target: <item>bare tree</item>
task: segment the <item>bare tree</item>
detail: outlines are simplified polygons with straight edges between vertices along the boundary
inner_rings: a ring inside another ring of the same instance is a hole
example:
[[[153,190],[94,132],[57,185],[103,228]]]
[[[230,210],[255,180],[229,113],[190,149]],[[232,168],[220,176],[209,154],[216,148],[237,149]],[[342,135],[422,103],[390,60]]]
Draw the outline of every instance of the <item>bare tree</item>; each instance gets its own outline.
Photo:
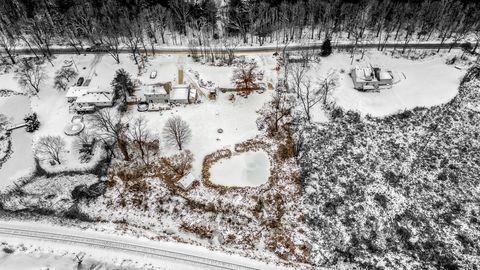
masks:
[[[327,75],[322,78],[320,78],[320,87],[319,91],[323,100],[323,105],[326,105],[328,96],[335,87],[337,85],[338,79],[338,75],[336,71],[332,70],[327,73]]]
[[[183,146],[191,139],[191,131],[187,123],[178,116],[176,116],[169,119],[166,124],[163,130],[163,135],[166,142],[170,144],[178,146],[179,150],[182,150]]]
[[[34,63],[34,61],[23,59],[20,65],[19,70],[19,83],[21,86],[34,93],[35,95],[39,93],[41,84],[45,78],[45,73],[41,65]]]
[[[237,89],[248,94],[249,94],[258,87],[257,80],[259,75],[257,71],[258,67],[256,62],[247,62],[245,61],[240,63],[234,71],[233,74],[232,80],[235,85]]]
[[[291,95],[286,94],[283,89],[277,88],[273,97],[271,101],[267,103],[258,111],[260,115],[259,121],[262,125],[262,126],[266,125],[268,133],[272,136],[275,136],[279,132],[281,127],[282,127],[290,122],[291,114],[292,109],[294,105],[294,100]]]
[[[311,109],[322,100],[322,96],[314,90],[309,79],[302,81],[300,88],[299,89],[299,99],[301,102],[302,107],[306,117],[308,122],[310,122],[311,118]]]
[[[224,43],[224,47],[226,54],[226,62],[228,66],[232,65],[235,58],[235,48],[236,48],[238,44],[231,42],[229,42],[225,40]]]
[[[55,162],[60,165],[62,161],[62,156],[65,152],[65,148],[66,144],[65,140],[59,136],[45,136],[40,138],[36,144],[35,149],[35,155],[38,159],[43,160],[50,160]]]
[[[12,64],[16,64],[15,57],[14,58],[15,53],[15,49],[17,45],[17,41],[18,37],[17,36],[18,30],[16,29],[17,25],[12,23],[6,19],[4,20],[0,20],[0,47],[6,52],[12,63]]]
[[[180,0],[170,0],[169,3],[172,10],[175,15],[180,22],[182,26],[181,30],[181,34],[187,35],[187,25],[190,14],[190,4],[188,1]]]
[[[57,90],[61,90],[65,91],[66,90],[71,79],[75,78],[78,74],[75,69],[74,69],[70,67],[68,68],[63,68],[56,72],[55,75],[54,82],[54,86]]]
[[[141,116],[133,120],[128,129],[127,134],[128,138],[139,151],[141,159],[145,165],[149,165],[151,161],[151,157],[157,154],[159,149],[159,145],[158,140],[150,131],[147,126],[148,122],[145,117]]]
[[[121,120],[121,115],[115,108],[109,108],[96,111],[91,117],[92,123],[94,128],[98,135],[103,141],[108,149],[113,153],[114,146],[118,146],[122,154],[125,161],[129,161],[130,159],[128,148],[128,144],[126,139],[125,132],[127,128],[125,124]]]
[[[291,81],[297,95],[298,98],[300,94],[300,89],[305,76],[307,72],[307,67],[302,64],[290,64],[287,71],[289,74],[288,78],[289,77]]]

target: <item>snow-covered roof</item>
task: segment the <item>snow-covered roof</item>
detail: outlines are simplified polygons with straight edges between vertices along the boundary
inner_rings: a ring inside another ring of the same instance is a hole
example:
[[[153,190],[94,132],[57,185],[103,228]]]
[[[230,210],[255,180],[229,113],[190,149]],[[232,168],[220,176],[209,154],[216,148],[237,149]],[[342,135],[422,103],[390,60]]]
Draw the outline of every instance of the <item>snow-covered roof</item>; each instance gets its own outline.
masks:
[[[77,98],[89,93],[109,93],[109,94],[113,93],[113,89],[109,88],[104,88],[100,89],[99,87],[94,88],[82,86],[70,86],[65,96],[67,98]]]
[[[181,187],[185,189],[189,188],[191,185],[195,180],[195,178],[194,176],[191,172],[187,174],[180,179],[177,184],[178,185]]]
[[[167,95],[167,92],[163,86],[153,85],[145,85],[142,87],[142,91],[144,95]]]
[[[382,80],[388,80],[392,79],[392,75],[387,71],[380,71],[379,74],[379,79]]]
[[[88,93],[84,95],[77,98],[76,103],[109,103],[113,102],[113,95],[105,93]]]
[[[87,87],[76,86],[72,86],[70,87],[69,87],[65,96],[67,97],[65,98],[76,98],[81,96],[85,94],[89,88]]]
[[[170,100],[174,101],[177,100],[188,100],[189,94],[189,90],[190,86],[188,85],[175,85],[177,86],[173,86],[171,91],[170,94]]]
[[[361,82],[373,81],[376,80],[373,70],[371,67],[369,67],[361,68],[357,66],[351,71],[355,72],[355,77],[356,81]]]

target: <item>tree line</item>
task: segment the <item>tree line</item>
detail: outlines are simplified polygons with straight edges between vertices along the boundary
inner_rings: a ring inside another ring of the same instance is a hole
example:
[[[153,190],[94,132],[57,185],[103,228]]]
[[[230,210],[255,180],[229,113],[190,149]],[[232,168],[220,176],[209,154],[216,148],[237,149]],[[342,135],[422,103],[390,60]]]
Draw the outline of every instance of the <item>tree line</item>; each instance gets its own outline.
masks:
[[[407,44],[412,40],[428,41],[435,39],[443,43],[448,40],[458,42],[470,34],[475,37],[474,49],[477,49],[480,38],[480,4],[475,1],[455,0],[402,1],[396,0],[364,0],[356,1],[334,0],[292,0],[288,1],[230,0],[224,5],[219,5],[213,0],[190,1],[186,0],[47,0],[36,1],[29,0],[5,0],[0,2],[0,46],[11,61],[15,62],[15,49],[21,45],[32,50],[35,56],[52,56],[52,44],[61,44],[75,49],[80,54],[85,46],[100,45],[119,63],[118,55],[121,48],[126,47],[132,52],[135,62],[139,61],[140,51],[153,50],[155,45],[186,45],[207,46],[216,42],[221,44],[226,40],[236,40],[238,44],[284,44],[340,38],[347,39],[356,45],[373,38],[378,41],[380,50],[387,42],[402,42]]]

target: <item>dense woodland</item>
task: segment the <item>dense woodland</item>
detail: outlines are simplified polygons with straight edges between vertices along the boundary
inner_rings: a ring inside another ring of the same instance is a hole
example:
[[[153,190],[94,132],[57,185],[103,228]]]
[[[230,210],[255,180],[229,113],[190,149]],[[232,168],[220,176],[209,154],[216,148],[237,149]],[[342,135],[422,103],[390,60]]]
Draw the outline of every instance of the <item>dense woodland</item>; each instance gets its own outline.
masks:
[[[315,265],[332,265],[343,262],[361,266],[369,269],[478,269],[480,246],[479,198],[480,152],[478,121],[480,116],[475,109],[479,105],[480,70],[478,66],[470,69],[459,88],[459,95],[447,104],[428,108],[418,108],[381,119],[369,117],[360,117],[357,113],[336,108],[331,110],[332,122],[319,127],[315,125],[305,127],[302,134],[304,143],[298,160],[303,171],[302,177],[305,193],[305,203],[308,209],[307,221],[312,228],[311,236],[313,245],[312,260]]]
[[[52,55],[51,46],[56,43],[73,48],[79,52],[86,46],[101,44],[115,57],[120,49],[126,46],[135,55],[156,45],[185,45],[206,46],[216,41],[221,44],[227,40],[237,39],[236,44],[287,44],[291,42],[320,41],[329,38],[341,37],[357,44],[365,40],[377,39],[379,43],[396,42],[408,43],[413,40],[429,40],[457,42],[464,39],[467,34],[472,34],[476,48],[480,39],[480,4],[476,1],[445,0],[435,1],[364,0],[358,1],[326,0],[299,0],[281,1],[235,0],[227,1],[203,0],[195,1],[173,0],[42,0],[5,0],[0,2],[0,45],[13,62],[15,49],[21,46],[32,49],[46,56]]]

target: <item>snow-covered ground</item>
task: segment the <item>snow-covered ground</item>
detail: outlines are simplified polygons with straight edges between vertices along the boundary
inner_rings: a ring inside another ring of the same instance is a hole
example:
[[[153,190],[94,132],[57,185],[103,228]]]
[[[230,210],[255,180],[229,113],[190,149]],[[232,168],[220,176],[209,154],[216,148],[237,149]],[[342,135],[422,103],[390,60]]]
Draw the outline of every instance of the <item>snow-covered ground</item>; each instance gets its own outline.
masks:
[[[393,58],[380,52],[372,50],[366,52],[364,59],[350,65],[351,59],[349,53],[338,53],[323,59],[319,64],[314,64],[309,71],[309,77],[317,78],[331,71],[338,72],[338,87],[331,93],[337,105],[345,109],[357,111],[365,115],[368,114],[379,117],[393,114],[406,109],[412,109],[416,107],[428,107],[448,102],[457,94],[459,82],[464,71],[457,69],[452,65],[445,64],[446,56],[433,56],[423,60],[410,60],[402,58]],[[387,70],[391,70],[398,76],[400,81],[389,89],[382,89],[378,91],[362,92],[354,89],[352,80],[349,74],[350,70],[356,66],[362,67],[370,64],[377,65]],[[452,55],[459,51],[452,51]],[[345,73],[339,73],[343,69]],[[358,53],[355,58],[359,58]]]
[[[31,133],[26,132],[24,128],[18,128],[20,129],[13,130],[11,136],[12,147],[13,151],[11,155],[1,167],[0,170],[0,190],[11,184],[13,180],[28,173],[33,165],[32,141],[32,137]],[[0,114],[7,116],[7,120],[11,126],[24,123],[23,119],[26,114],[30,113],[29,97],[22,95],[13,95],[6,97],[0,97]],[[0,81],[2,81],[4,77],[0,77]]]
[[[263,151],[257,151],[255,152],[248,152],[235,155],[228,159],[223,159],[213,164],[210,170],[211,176],[210,180],[214,183],[219,185],[243,187],[250,186],[258,186],[267,182],[269,175],[270,165],[268,155]]]
[[[190,150],[194,156],[193,169],[195,176],[199,176],[202,168],[203,157],[211,153],[224,147],[228,147],[256,136],[259,132],[256,125],[257,116],[256,111],[270,98],[270,92],[261,94],[254,93],[246,99],[237,97],[235,101],[232,102],[228,100],[228,94],[224,94],[220,93],[216,101],[206,101],[200,104],[190,105],[175,107],[171,110],[162,112],[139,112],[135,110],[130,113],[127,117],[132,117],[145,116],[148,120],[148,126],[153,133],[161,135],[163,128],[170,117],[179,116],[187,122],[192,132],[192,137],[189,143],[184,148]],[[164,141],[161,141],[161,151],[163,155],[170,155],[178,152],[177,148],[168,144]],[[223,133],[218,133],[218,129],[222,129]]]
[[[2,243],[8,243],[1,248],[9,247],[13,250],[20,249],[20,252],[6,254],[0,250],[0,269],[13,270],[42,269],[38,267],[51,267],[46,269],[77,269],[72,267],[76,263],[75,255],[84,254],[85,265],[98,264],[100,260],[103,265],[99,269],[152,269],[213,269],[207,265],[195,263],[199,261],[214,265],[233,264],[256,269],[287,269],[287,268],[256,261],[233,254],[209,250],[203,247],[171,242],[149,240],[149,239],[115,235],[87,230],[74,229],[56,226],[49,224],[12,221],[8,222],[0,222],[0,229],[6,229],[13,228],[41,234],[44,232],[48,234],[53,232],[52,239],[32,239],[21,236],[6,235],[2,233]],[[96,239],[90,246],[89,239]],[[15,268],[8,268],[9,265],[16,265]],[[104,245],[96,244],[100,240]],[[35,260],[38,265],[31,265]],[[132,248],[136,249],[133,251],[126,251]],[[70,242],[72,238],[76,243]],[[152,253],[147,255],[144,251]]]

